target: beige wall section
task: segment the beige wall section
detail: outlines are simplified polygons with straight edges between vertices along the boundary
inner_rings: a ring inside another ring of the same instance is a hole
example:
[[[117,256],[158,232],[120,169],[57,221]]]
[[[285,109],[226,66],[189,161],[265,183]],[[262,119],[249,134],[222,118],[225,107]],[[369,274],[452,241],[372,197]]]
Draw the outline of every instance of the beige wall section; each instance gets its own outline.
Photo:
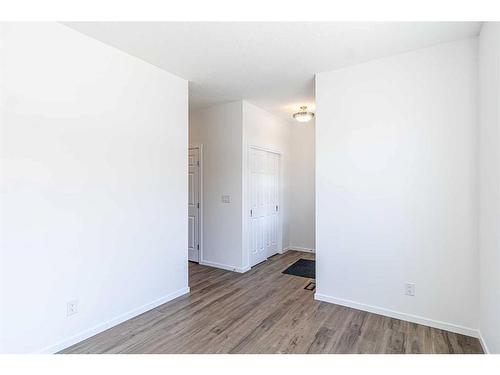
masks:
[[[190,113],[189,126],[189,139],[190,145],[203,144],[203,243],[201,257],[201,263],[242,272],[243,263],[241,247],[242,239],[242,179],[241,175],[242,161],[242,101],[237,101],[218,105]],[[230,195],[231,203],[222,203],[222,195]]]

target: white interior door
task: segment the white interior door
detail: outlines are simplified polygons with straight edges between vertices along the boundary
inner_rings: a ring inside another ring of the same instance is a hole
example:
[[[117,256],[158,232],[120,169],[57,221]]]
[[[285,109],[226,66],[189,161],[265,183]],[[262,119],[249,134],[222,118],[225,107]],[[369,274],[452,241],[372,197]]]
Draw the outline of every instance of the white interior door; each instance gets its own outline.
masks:
[[[278,240],[280,225],[279,187],[280,165],[280,155],[278,154],[268,152],[268,156],[267,160],[268,166],[268,179],[269,183],[268,192],[269,196],[268,211],[269,228],[268,229],[268,257],[278,253]]]
[[[200,153],[198,148],[189,148],[188,169],[189,169],[188,176],[188,237],[188,259],[191,261],[199,262],[200,258],[199,250],[200,252],[200,161],[199,159]]]
[[[278,154],[254,148],[251,148],[249,158],[250,174],[249,178],[250,182],[249,191],[250,205],[249,219],[250,223],[249,227],[250,241],[250,265],[253,266],[265,260],[270,256],[278,253],[278,239],[280,222],[279,197],[280,155]]]

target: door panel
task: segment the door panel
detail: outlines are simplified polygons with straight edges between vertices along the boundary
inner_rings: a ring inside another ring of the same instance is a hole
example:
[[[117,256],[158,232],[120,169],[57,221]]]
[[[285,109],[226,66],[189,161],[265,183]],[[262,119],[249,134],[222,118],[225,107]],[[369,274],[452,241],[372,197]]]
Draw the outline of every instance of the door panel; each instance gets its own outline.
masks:
[[[269,254],[273,255],[278,252],[278,234],[279,212],[279,155],[270,153],[269,156],[269,177],[270,181],[269,190],[270,197],[269,208],[269,219],[270,223],[269,227],[270,233],[270,245]]]
[[[190,148],[188,158],[188,237],[188,259],[191,261],[199,262],[200,258],[199,254],[200,232],[200,209],[199,205],[200,201],[200,183],[199,148]]]
[[[250,148],[249,162],[250,170],[249,192],[250,218],[249,216],[250,226],[249,234],[250,260],[251,266],[266,260],[268,256],[274,255],[278,250],[279,210],[279,165],[280,155],[274,153],[252,148]]]

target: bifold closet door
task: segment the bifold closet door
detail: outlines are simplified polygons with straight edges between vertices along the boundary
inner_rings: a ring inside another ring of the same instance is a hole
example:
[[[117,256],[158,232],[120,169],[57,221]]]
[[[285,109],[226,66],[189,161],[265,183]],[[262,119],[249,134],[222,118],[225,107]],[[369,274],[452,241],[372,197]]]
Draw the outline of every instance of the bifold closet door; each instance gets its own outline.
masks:
[[[250,201],[249,224],[250,244],[250,265],[253,266],[265,260],[270,256],[276,254],[278,250],[279,210],[279,197],[280,155],[275,153],[253,148],[251,148],[249,157],[250,175],[249,193]]]
[[[200,262],[200,169],[199,148],[189,148],[188,169],[188,174],[188,257],[189,261]]]

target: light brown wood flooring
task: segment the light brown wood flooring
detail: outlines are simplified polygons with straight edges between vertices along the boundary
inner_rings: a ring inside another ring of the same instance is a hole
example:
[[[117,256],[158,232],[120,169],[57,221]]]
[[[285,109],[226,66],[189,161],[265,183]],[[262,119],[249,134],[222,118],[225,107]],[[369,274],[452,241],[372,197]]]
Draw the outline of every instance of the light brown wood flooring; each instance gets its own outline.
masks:
[[[274,256],[243,274],[235,273],[192,263],[189,264],[189,277],[191,292],[64,350],[63,353],[483,353],[478,339],[391,318],[314,300],[314,292],[303,289],[312,280],[280,273],[299,258],[314,259],[314,254],[290,251],[282,255]]]

